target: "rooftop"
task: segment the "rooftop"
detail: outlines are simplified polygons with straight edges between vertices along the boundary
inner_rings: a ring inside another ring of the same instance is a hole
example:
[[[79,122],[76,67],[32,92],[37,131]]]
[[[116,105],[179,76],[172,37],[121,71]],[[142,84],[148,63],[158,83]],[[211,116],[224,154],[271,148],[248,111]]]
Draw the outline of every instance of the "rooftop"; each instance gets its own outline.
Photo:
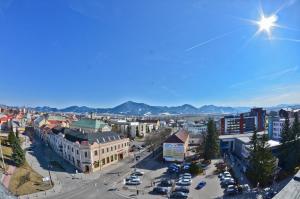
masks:
[[[84,133],[77,130],[67,129],[64,130],[66,140],[67,139],[72,142],[76,142],[76,141],[80,142],[84,141],[88,141],[89,144],[93,144],[94,142],[105,143],[112,141],[119,140],[121,139],[119,135],[117,133],[113,132],[106,132],[88,133]]]
[[[252,133],[245,133],[243,134],[235,134],[225,135],[221,135],[220,134],[219,139],[231,139],[245,137],[250,137],[254,134]],[[256,134],[260,135],[267,134],[269,133],[266,131],[261,131]]]
[[[183,131],[182,129],[177,132],[178,133],[173,134],[166,139],[165,143],[185,143],[187,139],[189,136],[188,132],[184,130]]]
[[[291,179],[291,180],[278,194],[274,196],[274,199],[280,199],[284,198],[291,199],[299,199],[300,197],[300,182],[293,179]],[[295,175],[300,177],[300,171],[297,171],[299,172]]]
[[[105,125],[105,123],[103,121],[94,119],[85,118],[77,121],[74,121],[71,125],[72,127],[77,128],[87,128],[94,129],[96,130],[104,127]]]

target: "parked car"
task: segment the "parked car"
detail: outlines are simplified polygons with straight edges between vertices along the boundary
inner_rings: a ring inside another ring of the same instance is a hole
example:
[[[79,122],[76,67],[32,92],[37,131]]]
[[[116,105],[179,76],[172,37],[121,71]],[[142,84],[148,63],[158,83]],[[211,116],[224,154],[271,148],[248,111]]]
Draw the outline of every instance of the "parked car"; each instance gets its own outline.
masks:
[[[189,193],[189,187],[185,186],[179,186],[175,188],[174,191],[177,192]]]
[[[142,157],[138,155],[136,156],[135,157],[136,161],[137,161]]]
[[[185,173],[180,175],[180,176],[184,176],[191,177],[193,176],[189,173]]]
[[[205,181],[201,181],[197,184],[196,189],[198,189],[198,190],[203,188],[206,184],[206,182]]]
[[[188,194],[187,193],[179,192],[173,192],[170,196],[170,198],[177,198],[184,199],[188,198]]]
[[[173,167],[169,168],[168,168],[167,172],[172,173],[179,173],[180,169],[175,167],[171,168]]]
[[[299,181],[300,183],[300,173],[299,175],[295,175],[293,179],[296,181]]]
[[[228,177],[224,177],[223,179],[223,177],[220,179],[221,183],[227,181],[232,180],[234,178]]]
[[[131,175],[127,177],[126,180],[126,181],[137,180],[135,181],[140,181],[140,178],[139,177],[134,175]]]
[[[233,195],[238,193],[237,187],[233,185],[229,185],[226,189],[226,194],[229,195]]]
[[[160,194],[164,195],[168,193],[169,189],[168,191],[168,188],[164,187],[154,187],[152,192],[155,194]]]
[[[241,188],[242,192],[249,193],[251,192],[250,186],[248,184],[244,184],[239,186]]]
[[[139,170],[134,170],[132,174],[131,175],[139,176],[143,176],[144,174],[145,173]]]
[[[185,179],[180,179],[177,183],[177,185],[186,186],[187,186],[191,185],[191,180]]]
[[[161,181],[160,184],[161,187],[171,187],[172,186],[172,182],[169,180],[167,180],[165,179]]]
[[[133,179],[128,181],[127,180],[126,185],[140,185],[141,183],[141,181],[139,180]]]
[[[263,192],[264,192],[263,195],[264,199],[271,199],[278,193],[271,188],[268,187],[264,189]]]
[[[221,182],[221,186],[224,187],[228,186],[229,185],[235,185],[235,180],[232,178],[228,179],[230,180],[225,180]]]

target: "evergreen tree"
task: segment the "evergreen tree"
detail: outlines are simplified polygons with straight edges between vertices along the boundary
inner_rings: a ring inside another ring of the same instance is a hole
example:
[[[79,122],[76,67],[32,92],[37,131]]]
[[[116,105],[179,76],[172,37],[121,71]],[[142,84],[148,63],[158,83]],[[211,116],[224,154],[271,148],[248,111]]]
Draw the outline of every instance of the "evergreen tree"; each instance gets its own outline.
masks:
[[[253,134],[251,141],[251,146],[249,158],[249,166],[248,175],[250,179],[252,179],[253,183],[256,184],[258,183],[263,186],[267,185],[273,178],[274,173],[276,168],[276,160],[271,151],[269,146],[267,142],[268,141],[268,137],[265,133],[263,136],[258,136],[256,130]]]
[[[25,154],[22,148],[21,148],[19,139],[17,138],[13,132],[10,132],[9,137],[9,141],[12,148],[12,159],[18,167],[24,164],[25,160]]]
[[[204,139],[204,159],[206,160],[210,160],[218,155],[219,151],[218,134],[216,129],[215,122],[211,119],[209,119],[207,126],[207,133]]]
[[[290,121],[288,115],[285,115],[285,122],[281,133],[281,137],[280,158],[280,164],[285,170],[290,171],[292,172],[297,165],[299,157],[298,149],[297,145],[298,141],[295,140],[297,131],[299,125],[297,125],[298,121],[298,118],[295,118],[295,121],[292,128],[290,126]]]
[[[15,141],[16,138],[14,132],[12,131],[10,131],[8,137],[8,141],[11,146],[12,146]]]
[[[293,134],[294,139],[298,138],[300,135],[300,125],[297,111],[295,114],[294,112],[294,120],[292,128]]]
[[[25,162],[25,154],[19,143],[16,143],[13,148],[12,158],[16,165],[19,166],[23,165]]]
[[[291,146],[292,150],[292,155],[293,153],[294,157],[292,164],[293,169],[294,168],[298,166],[300,166],[300,154],[300,125],[297,111],[295,114],[294,112],[294,120],[292,128],[294,140],[293,142],[293,146]]]

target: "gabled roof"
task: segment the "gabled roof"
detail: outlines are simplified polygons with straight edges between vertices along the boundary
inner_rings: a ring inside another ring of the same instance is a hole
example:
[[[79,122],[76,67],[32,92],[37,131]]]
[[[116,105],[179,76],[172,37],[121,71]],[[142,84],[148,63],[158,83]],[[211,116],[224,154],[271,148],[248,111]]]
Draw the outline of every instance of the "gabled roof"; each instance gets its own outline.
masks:
[[[184,130],[179,130],[177,133],[173,134],[165,140],[165,143],[185,143],[187,139],[189,136],[188,132]]]

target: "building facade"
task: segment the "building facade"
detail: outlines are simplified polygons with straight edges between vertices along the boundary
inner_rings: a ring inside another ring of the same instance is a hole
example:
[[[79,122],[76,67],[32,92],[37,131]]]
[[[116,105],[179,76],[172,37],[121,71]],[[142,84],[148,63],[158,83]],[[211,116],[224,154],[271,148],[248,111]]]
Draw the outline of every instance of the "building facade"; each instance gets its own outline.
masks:
[[[250,112],[239,114],[241,115],[231,115],[221,118],[220,123],[221,130],[221,134],[225,135],[228,134],[241,134],[245,133],[252,132],[255,130],[260,131],[264,131],[265,129],[265,121],[266,111],[261,108],[252,108]]]
[[[163,157],[165,161],[177,161],[182,162],[184,161],[186,156],[187,156],[187,152],[189,143],[189,133],[186,131],[181,129],[176,133],[172,134],[171,136],[167,138],[163,144]]]
[[[66,160],[78,169],[84,172],[92,172],[100,170],[123,159],[128,156],[129,148],[129,139],[125,138],[121,138],[117,133],[111,132],[106,132],[86,133],[82,131],[71,129],[65,128],[60,129],[56,129],[52,130],[52,132],[48,134],[46,141],[55,152]]]

